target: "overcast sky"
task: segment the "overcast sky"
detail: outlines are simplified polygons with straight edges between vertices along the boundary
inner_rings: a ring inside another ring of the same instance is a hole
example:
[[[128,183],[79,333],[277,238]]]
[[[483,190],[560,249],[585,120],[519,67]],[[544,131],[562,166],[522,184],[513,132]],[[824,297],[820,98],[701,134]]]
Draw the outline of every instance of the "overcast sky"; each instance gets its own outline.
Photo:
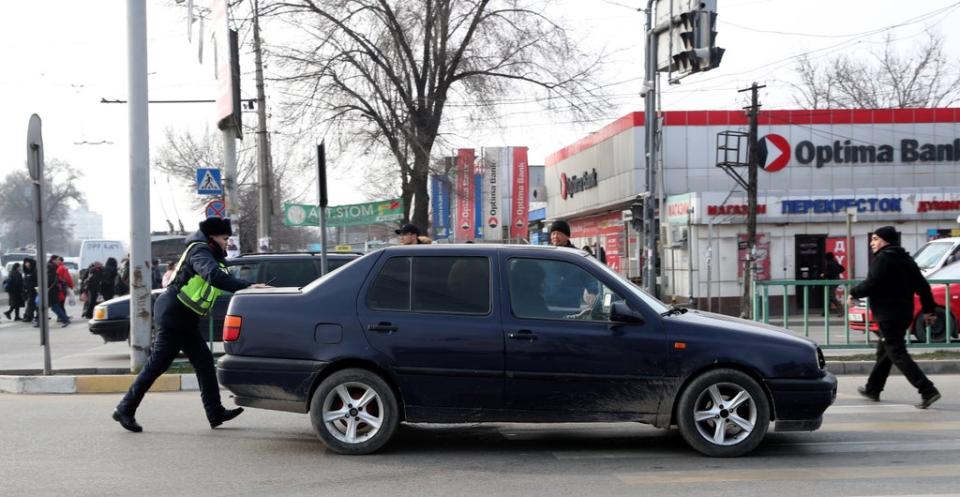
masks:
[[[33,0],[29,2],[7,2],[0,23],[0,88],[5,100],[0,118],[0,177],[25,166],[27,122],[32,112],[42,116],[46,157],[66,160],[84,173],[79,185],[87,195],[90,209],[103,214],[106,237],[129,238],[129,188],[126,105],[100,103],[100,99],[127,99],[125,1]],[[815,60],[825,60],[844,52],[864,53],[880,49],[885,35],[891,33],[904,53],[921,41],[924,29],[937,30],[946,40],[946,51],[951,60],[960,61],[960,40],[949,28],[957,23],[960,2],[944,0],[883,1],[851,0],[718,0],[719,45],[727,50],[720,67],[664,89],[662,105],[663,110],[740,109],[744,97],[735,91],[755,81],[768,85],[760,94],[764,109],[795,108],[789,83],[795,80],[795,56],[806,52]],[[546,156],[627,113],[643,109],[639,93],[643,62],[643,14],[634,10],[647,2],[631,0],[561,0],[551,13],[576,22],[571,23],[588,48],[609,51],[607,72],[601,75],[613,94],[612,107],[596,122],[571,122],[571,118],[529,108],[504,108],[506,129],[497,129],[493,123],[450,136],[453,146],[529,145],[531,164],[542,164]],[[212,68],[197,63],[197,45],[188,43],[183,8],[162,0],[149,0],[148,13],[150,99],[214,99]],[[165,218],[182,219],[189,230],[203,217],[181,185],[157,172],[151,178],[152,229],[166,230]],[[150,105],[151,158],[168,128],[199,133],[212,130],[213,104]],[[360,180],[347,165],[339,164],[332,174],[331,205],[366,201],[355,187]],[[243,98],[253,97],[256,91],[251,83],[242,89]],[[244,121],[254,124],[256,115],[247,114]],[[237,147],[253,146],[250,138]],[[955,75],[960,63],[949,68]]]

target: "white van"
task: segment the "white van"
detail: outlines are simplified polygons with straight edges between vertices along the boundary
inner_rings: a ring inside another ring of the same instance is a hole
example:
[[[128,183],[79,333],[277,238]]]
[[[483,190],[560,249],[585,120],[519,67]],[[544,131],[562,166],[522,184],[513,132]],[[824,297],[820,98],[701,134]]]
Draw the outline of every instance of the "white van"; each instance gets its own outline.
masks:
[[[122,241],[118,240],[83,240],[81,244],[79,258],[79,269],[86,269],[93,261],[98,261],[105,264],[107,259],[111,257],[115,258],[119,266],[120,261],[126,256],[127,252]]]
[[[948,238],[942,238],[930,241],[925,244],[912,256],[925,277],[937,270],[955,261],[960,260],[960,237],[952,237]]]

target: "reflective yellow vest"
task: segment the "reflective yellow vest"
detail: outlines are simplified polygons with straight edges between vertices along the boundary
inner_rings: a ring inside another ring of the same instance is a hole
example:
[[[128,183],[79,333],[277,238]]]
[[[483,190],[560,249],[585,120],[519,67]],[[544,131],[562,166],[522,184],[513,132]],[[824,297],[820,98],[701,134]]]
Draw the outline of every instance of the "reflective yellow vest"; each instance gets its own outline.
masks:
[[[200,316],[205,316],[216,300],[223,292],[205,280],[198,274],[194,274],[185,285],[181,286],[177,296],[178,300],[188,308]],[[190,244],[182,255],[175,269],[175,274],[179,274],[180,269],[191,249],[198,245],[203,245],[205,242],[194,242]],[[218,261],[218,264],[223,272],[227,273],[227,268],[222,262]]]

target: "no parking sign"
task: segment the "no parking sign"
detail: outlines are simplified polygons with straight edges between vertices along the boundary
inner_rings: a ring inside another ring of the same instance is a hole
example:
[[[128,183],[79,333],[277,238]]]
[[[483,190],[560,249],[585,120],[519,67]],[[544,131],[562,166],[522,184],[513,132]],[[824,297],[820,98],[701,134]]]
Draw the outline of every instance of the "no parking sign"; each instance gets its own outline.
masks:
[[[226,208],[224,200],[213,200],[206,205],[205,211],[206,217],[217,217],[221,218],[226,217]]]

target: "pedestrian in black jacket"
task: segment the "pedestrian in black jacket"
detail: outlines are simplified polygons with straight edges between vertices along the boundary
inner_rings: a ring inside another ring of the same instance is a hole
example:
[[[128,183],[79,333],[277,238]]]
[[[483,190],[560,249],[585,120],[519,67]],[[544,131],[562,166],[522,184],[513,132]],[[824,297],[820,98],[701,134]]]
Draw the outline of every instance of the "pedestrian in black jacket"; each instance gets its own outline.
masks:
[[[20,263],[15,263],[12,267],[11,271],[7,278],[5,285],[6,290],[8,294],[8,299],[9,309],[3,314],[10,320],[12,312],[16,316],[12,319],[20,320],[20,308],[24,306],[23,297],[23,280],[20,268]]]
[[[36,300],[37,295],[38,279],[36,261],[32,258],[27,257],[23,261],[23,296],[26,306],[23,317],[23,321],[28,322],[34,321],[38,314]]]
[[[135,419],[135,413],[144,396],[156,379],[167,370],[178,353],[183,350],[196,372],[206,415],[212,429],[242,413],[243,408],[227,409],[222,405],[212,353],[197,328],[199,320],[208,310],[217,293],[209,288],[232,292],[251,287],[264,288],[264,284],[254,284],[231,277],[223,263],[226,256],[225,248],[232,231],[229,219],[209,218],[199,224],[201,229],[186,239],[187,248],[181,258],[173,281],[155,302],[154,311],[157,334],[151,354],[142,370],[113,413],[113,418],[129,431],[140,432],[142,428]]]
[[[101,283],[100,292],[103,296],[104,301],[112,299],[116,295],[115,283],[118,273],[118,264],[116,259],[110,256],[105,262],[101,276]]]
[[[880,330],[880,339],[877,346],[877,359],[865,386],[858,387],[858,392],[866,398],[877,401],[889,375],[892,365],[896,365],[908,380],[921,393],[922,401],[914,406],[920,409],[926,409],[941,397],[940,393],[911,357],[906,348],[905,337],[906,330],[913,321],[914,303],[914,294],[919,295],[925,321],[930,325],[937,319],[933,313],[935,306],[930,287],[912,258],[898,243],[895,229],[890,225],[876,230],[870,239],[870,246],[875,256],[865,281],[851,289],[849,299],[868,297],[871,310]]]
[[[92,319],[94,307],[96,306],[102,284],[103,265],[98,261],[96,261],[91,264],[84,277],[81,289],[81,293],[86,295],[83,310],[82,316],[87,319]]]

